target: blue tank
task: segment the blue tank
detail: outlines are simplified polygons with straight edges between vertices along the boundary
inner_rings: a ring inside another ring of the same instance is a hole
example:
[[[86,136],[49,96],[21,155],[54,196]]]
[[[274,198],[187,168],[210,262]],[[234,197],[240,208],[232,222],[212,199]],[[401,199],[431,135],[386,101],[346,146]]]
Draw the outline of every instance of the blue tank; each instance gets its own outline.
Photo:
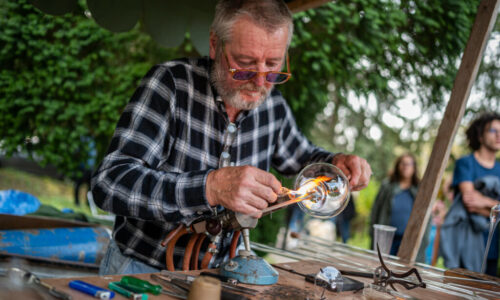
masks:
[[[69,228],[36,229],[14,230],[0,230],[0,253],[30,256],[52,259],[73,261],[77,262],[98,264],[104,255],[111,237],[108,229],[101,227],[73,227]]]

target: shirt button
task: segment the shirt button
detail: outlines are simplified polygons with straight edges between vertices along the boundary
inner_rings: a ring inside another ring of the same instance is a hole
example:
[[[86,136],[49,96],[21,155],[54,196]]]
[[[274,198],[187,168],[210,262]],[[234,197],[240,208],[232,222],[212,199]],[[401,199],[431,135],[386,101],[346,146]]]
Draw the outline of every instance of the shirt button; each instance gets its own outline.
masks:
[[[198,215],[202,215],[204,213],[202,211],[198,211],[196,212]]]
[[[227,129],[229,133],[233,133],[236,132],[236,126],[232,123],[230,123],[227,128]]]

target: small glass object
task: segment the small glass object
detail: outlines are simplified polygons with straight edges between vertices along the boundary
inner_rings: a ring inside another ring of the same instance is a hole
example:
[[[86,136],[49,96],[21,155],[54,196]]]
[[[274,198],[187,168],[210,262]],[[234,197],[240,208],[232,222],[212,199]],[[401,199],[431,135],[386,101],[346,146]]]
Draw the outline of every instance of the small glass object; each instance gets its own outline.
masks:
[[[327,219],[335,216],[341,213],[348,204],[350,192],[349,185],[349,181],[340,169],[331,164],[325,163],[314,163],[305,167],[298,175],[295,182],[295,191],[289,196],[296,198],[299,206],[304,212],[317,218]]]
[[[491,208],[490,215],[490,224],[488,238],[486,246],[481,269],[481,273],[485,273],[486,265],[487,258],[493,234],[498,224],[500,217],[500,204],[497,204]]]

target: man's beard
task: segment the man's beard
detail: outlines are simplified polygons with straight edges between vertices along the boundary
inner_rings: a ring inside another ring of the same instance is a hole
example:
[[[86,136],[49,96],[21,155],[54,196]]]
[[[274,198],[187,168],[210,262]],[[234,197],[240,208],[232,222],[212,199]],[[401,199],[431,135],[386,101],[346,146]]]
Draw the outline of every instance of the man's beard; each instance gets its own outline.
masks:
[[[264,87],[258,87],[251,81],[248,82],[236,88],[231,88],[226,80],[226,77],[228,70],[224,69],[221,63],[222,57],[222,53],[218,51],[217,56],[212,67],[210,80],[215,87],[224,102],[234,108],[241,110],[251,110],[261,105],[265,101],[271,90]],[[260,98],[256,101],[246,101],[240,97],[240,90],[246,90],[260,93]]]

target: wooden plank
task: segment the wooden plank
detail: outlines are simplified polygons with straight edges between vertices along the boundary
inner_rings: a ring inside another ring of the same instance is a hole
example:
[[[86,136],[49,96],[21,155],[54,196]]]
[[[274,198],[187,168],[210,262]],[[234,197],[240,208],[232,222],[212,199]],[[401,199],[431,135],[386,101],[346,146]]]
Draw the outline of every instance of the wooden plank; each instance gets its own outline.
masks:
[[[469,95],[477,74],[486,44],[495,22],[498,11],[500,0],[483,0],[480,4],[462,59],[445,113],[439,129],[427,167],[419,188],[408,224],[397,256],[406,261],[415,261],[431,212],[431,205],[436,197],[443,173],[446,166],[454,137],[462,119]]]
[[[324,4],[328,2],[330,2],[330,0],[297,0],[287,3],[287,4],[289,8],[292,13],[296,13],[310,9],[315,8]]]

